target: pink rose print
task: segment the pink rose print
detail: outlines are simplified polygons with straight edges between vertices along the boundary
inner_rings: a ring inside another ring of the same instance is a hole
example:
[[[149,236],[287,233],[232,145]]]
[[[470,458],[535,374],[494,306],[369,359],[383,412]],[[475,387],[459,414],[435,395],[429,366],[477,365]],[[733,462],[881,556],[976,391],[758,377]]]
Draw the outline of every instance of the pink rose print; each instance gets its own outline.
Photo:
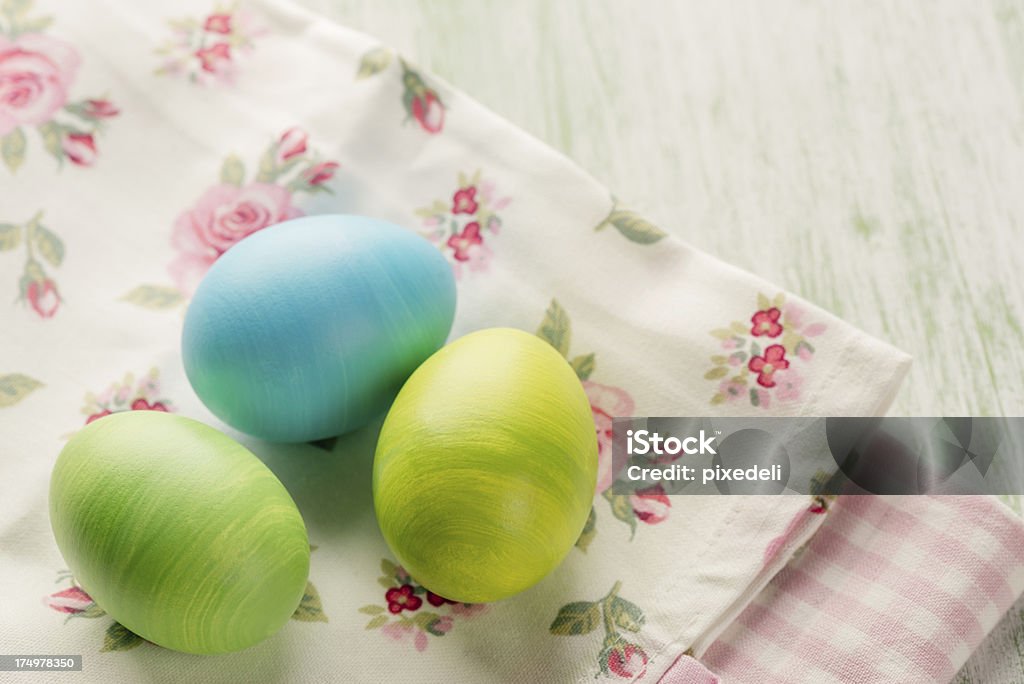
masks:
[[[80,588],[76,586],[72,586],[68,588],[50,595],[47,597],[46,602],[49,607],[55,611],[72,615],[82,613],[92,606],[94,602],[88,594]]]
[[[383,634],[396,641],[402,641],[411,637],[416,651],[424,651],[429,643],[429,637],[443,637],[452,631],[457,621],[471,618],[488,611],[488,606],[457,603],[431,592],[411,578],[404,568],[386,559],[382,559],[380,568],[383,574],[377,581],[386,587],[384,595],[385,605],[373,604],[361,606],[359,612],[372,617],[366,626],[367,630],[380,629]],[[423,595],[431,607],[444,610],[448,606],[448,614],[433,612],[427,608],[423,609]]]
[[[41,319],[52,319],[61,307],[62,299],[56,281],[48,274],[47,267],[59,267],[63,262],[65,250],[63,240],[42,223],[42,212],[38,212],[24,224],[6,223],[0,222],[0,252],[24,249],[24,265],[18,284],[18,294],[15,301],[24,304]]]
[[[442,132],[445,115],[445,105],[437,91],[429,86],[421,74],[404,60],[399,58],[403,90],[402,97],[402,104],[407,116],[406,121],[414,120],[422,130],[429,134],[436,134]],[[357,79],[367,78],[383,72],[391,65],[393,54],[391,50],[381,47],[377,47],[368,51],[361,57],[359,67],[356,74]]]
[[[266,32],[249,12],[237,7],[230,10],[217,10],[201,18],[186,18],[167,21],[173,36],[157,48],[156,52],[163,60],[156,73],[162,75],[184,75],[190,82],[202,85],[231,85],[238,74],[239,58],[252,52],[255,46],[255,40]]]
[[[58,573],[58,582],[65,581],[70,582],[70,587],[45,597],[42,602],[53,610],[66,615],[65,623],[73,618],[97,618],[105,616],[106,612],[82,589],[76,583],[70,572],[65,570]],[[144,643],[150,643],[115,621],[106,628],[101,652],[130,650]],[[327,617],[323,613],[318,593],[312,582],[308,582],[298,607],[290,619],[307,622],[327,622]]]
[[[782,333],[783,327],[778,321],[781,315],[781,311],[778,308],[772,307],[767,310],[756,312],[751,319],[752,325],[751,334],[755,336],[767,336],[772,338],[777,337]]]
[[[84,102],[84,111],[87,116],[93,119],[102,119],[114,117],[120,114],[120,110],[107,100],[91,99]]]
[[[437,200],[430,206],[419,209],[415,212],[422,219],[424,228],[420,233],[434,243],[448,256],[457,279],[461,279],[466,273],[481,273],[487,271],[495,253],[488,244],[500,231],[503,222],[496,212],[508,206],[511,198],[498,196],[493,182],[481,179],[481,174],[478,170],[471,178],[460,172],[457,189],[453,193],[451,201]]]
[[[153,367],[147,374],[136,380],[134,375],[128,372],[120,382],[111,383],[104,391],[97,394],[87,392],[82,412],[86,417],[86,425],[113,413],[132,410],[145,410],[171,412],[175,410],[170,401],[161,397],[159,370]]]
[[[647,524],[656,524],[665,520],[670,512],[671,502],[662,485],[658,484],[644,489],[637,489],[634,494],[630,496],[630,502],[637,519]]]
[[[608,654],[607,667],[610,672],[622,678],[633,678],[638,677],[645,673],[648,657],[640,646],[627,642],[610,650]]]
[[[445,108],[443,103],[435,90],[427,86],[421,75],[407,64],[404,60],[400,60],[402,71],[402,80],[404,88],[403,99],[403,104],[408,115],[417,122],[424,131],[431,134],[439,133],[443,128]]]
[[[92,166],[96,160],[97,152],[94,140],[92,135],[87,133],[69,133],[64,138],[62,142],[62,148],[65,156],[73,163],[80,166]]]
[[[4,163],[11,172],[16,172],[25,160],[28,146],[27,129],[34,127],[46,150],[60,162],[67,158],[78,166],[91,166],[96,156],[95,135],[101,130],[102,120],[118,115],[118,109],[105,99],[70,100],[70,96],[81,62],[78,52],[68,43],[41,33],[50,23],[50,18],[30,18],[32,0],[25,0],[19,7],[4,14],[0,30],[0,153]]]
[[[414,96],[411,102],[411,115],[421,126],[424,130],[431,134],[440,132],[442,128],[444,119],[444,107],[434,91],[427,90],[421,94]]]
[[[604,630],[603,647],[597,657],[599,672],[594,676],[611,674],[625,678],[637,678],[645,673],[649,657],[641,647],[623,637],[623,632],[639,633],[645,624],[645,616],[640,607],[618,595],[622,582],[616,581],[609,593],[597,601],[575,601],[562,606],[549,628],[550,633],[557,636],[574,636],[591,634],[600,624]],[[581,619],[585,614],[588,619]]]
[[[178,254],[167,267],[175,286],[150,284],[140,285],[124,296],[124,301],[155,310],[171,309],[181,305],[192,293],[211,265],[232,246],[249,235],[277,223],[305,214],[294,202],[299,194],[332,193],[330,183],[339,167],[337,162],[324,159],[310,149],[307,133],[292,127],[276,137],[262,155],[252,178],[247,180],[243,160],[233,155],[226,158],[221,169],[220,182],[207,189],[190,208],[178,215],[172,230],[171,242]]]
[[[51,318],[56,313],[61,301],[60,296],[56,288],[56,283],[51,279],[47,278],[42,281],[30,281],[25,290],[25,298],[38,315],[43,318]]]
[[[478,189],[474,186],[461,188],[454,193],[453,198],[453,205],[451,211],[452,214],[475,214],[478,208],[478,204],[475,199],[475,195]]]
[[[785,369],[789,367],[789,361],[785,359],[785,347],[776,344],[768,347],[765,351],[763,356],[753,356],[747,365],[751,372],[758,374],[757,383],[767,388],[775,387],[776,383],[773,376],[776,371]]]
[[[229,248],[248,235],[279,222],[302,215],[301,210],[291,205],[291,194],[288,189],[271,183],[254,182],[242,187],[226,184],[215,185],[204,193],[192,208],[179,215],[175,223],[171,242],[180,253],[170,267],[171,274],[182,292],[191,293],[214,261]]]
[[[773,398],[780,402],[795,402],[801,398],[807,365],[813,361],[815,349],[810,340],[827,332],[826,324],[807,320],[807,311],[797,303],[786,303],[784,294],[780,293],[771,298],[763,294],[758,294],[756,311],[751,315],[749,325],[735,320],[729,326],[710,331],[727,353],[711,355],[712,368],[705,373],[705,379],[719,381],[718,390],[711,398],[711,405],[730,403],[742,396],[748,397],[751,405],[763,409],[770,409]],[[770,338],[774,341],[762,351],[763,338]],[[804,372],[793,366],[794,362]]]
[[[612,466],[612,442],[613,436],[612,419],[616,417],[625,417],[632,416],[635,409],[634,401],[627,392],[619,388],[600,384],[590,381],[583,381],[584,389],[590,402],[595,425],[598,445],[598,469],[597,492],[602,493],[611,485],[613,477]]]
[[[334,172],[341,166],[335,162],[322,162],[302,172],[302,177],[309,186],[320,186],[333,178]]]
[[[653,524],[662,520],[668,515],[668,509],[652,490],[646,498],[642,497],[634,501],[628,495],[612,493],[611,486],[614,478],[612,456],[614,418],[632,416],[635,410],[633,398],[624,389],[595,382],[590,379],[596,368],[595,354],[591,353],[570,357],[571,318],[557,300],[552,300],[536,333],[564,356],[579,378],[591,407],[598,450],[598,467],[596,493],[607,502],[614,517],[630,527],[631,533],[635,533],[638,519]],[[591,513],[575,545],[584,552],[597,534],[597,518],[595,509]]]
[[[0,136],[5,136],[20,126],[41,124],[51,120],[68,100],[68,92],[75,79],[80,63],[80,59],[75,49],[66,42],[40,34],[32,33],[19,36],[11,40],[0,34]]]
[[[43,598],[44,602],[48,607],[57,612],[65,615],[65,623],[73,618],[88,618],[93,619],[102,617],[106,615],[105,611],[83,590],[75,584],[70,572],[62,571],[58,576],[58,581],[70,581],[72,586]],[[105,632],[103,645],[101,651],[118,651],[129,650],[147,642],[118,623],[112,622]]]
[[[279,138],[276,149],[276,161],[278,165],[283,165],[288,161],[297,157],[301,157],[307,150],[308,135],[302,129],[296,128],[291,128],[284,132]]]

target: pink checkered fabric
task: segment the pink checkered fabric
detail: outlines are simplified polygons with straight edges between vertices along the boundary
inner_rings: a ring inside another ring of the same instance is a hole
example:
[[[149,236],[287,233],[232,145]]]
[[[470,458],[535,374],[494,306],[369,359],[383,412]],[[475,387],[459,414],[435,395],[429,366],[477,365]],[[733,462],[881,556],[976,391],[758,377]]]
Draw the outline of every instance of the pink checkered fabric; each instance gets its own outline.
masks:
[[[704,666],[727,682],[931,682],[951,679],[994,625],[1024,591],[1024,524],[997,501],[987,497],[896,497],[852,496],[839,498],[824,525],[799,557],[790,562],[701,658]],[[662,681],[682,682],[673,668]]]

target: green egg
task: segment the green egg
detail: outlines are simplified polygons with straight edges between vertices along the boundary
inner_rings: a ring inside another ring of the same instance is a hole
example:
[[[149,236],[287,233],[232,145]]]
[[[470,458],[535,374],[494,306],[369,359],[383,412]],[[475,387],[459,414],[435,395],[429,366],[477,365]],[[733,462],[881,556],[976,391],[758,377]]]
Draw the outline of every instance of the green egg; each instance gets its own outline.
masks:
[[[143,638],[170,649],[199,654],[223,653],[248,648],[273,634],[287,622],[303,596],[309,569],[309,545],[305,525],[292,499],[275,475],[252,453],[222,433],[196,421],[164,412],[118,412],[87,425],[66,444],[52,472],[49,498],[51,525],[59,548],[79,584],[112,618]]]
[[[417,581],[441,596],[467,603],[498,601],[531,587],[556,568],[572,548],[590,513],[597,477],[597,444],[590,406],[580,382],[568,363],[544,341],[518,330],[498,328],[474,332],[437,351],[415,371],[402,388],[383,423],[373,468],[373,493],[377,519],[385,539],[401,563]]]

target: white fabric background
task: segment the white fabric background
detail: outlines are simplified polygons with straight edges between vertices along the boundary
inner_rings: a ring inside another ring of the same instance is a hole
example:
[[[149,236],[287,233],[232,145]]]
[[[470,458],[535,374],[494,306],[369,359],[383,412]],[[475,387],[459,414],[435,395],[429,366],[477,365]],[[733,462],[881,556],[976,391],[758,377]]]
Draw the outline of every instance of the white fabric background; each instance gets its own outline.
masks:
[[[611,209],[610,193],[571,163],[436,79],[429,80],[447,104],[444,132],[433,137],[403,118],[401,82],[394,71],[356,82],[358,60],[376,42],[277,2],[251,5],[267,27],[231,87],[206,87],[154,73],[153,49],[168,33],[162,16],[129,2],[63,3],[44,7],[58,18],[50,33],[76,44],[84,59],[73,90],[107,94],[122,110],[98,140],[101,151],[94,168],[56,167],[38,147],[15,174],[3,176],[3,220],[23,220],[43,207],[46,223],[63,237],[67,254],[58,271],[63,299],[59,313],[45,322],[20,304],[5,310],[0,352],[5,368],[41,379],[46,385],[0,415],[1,632],[4,652],[84,653],[88,679],[254,681],[338,678],[479,681],[504,679],[592,681],[599,636],[557,637],[547,631],[560,605],[598,598],[619,580],[623,596],[645,609],[646,625],[635,638],[651,658],[645,678],[651,681],[697,638],[706,643],[779,567],[761,568],[764,550],[808,504],[804,499],[673,499],[670,517],[657,526],[639,525],[635,538],[597,501],[598,534],[586,553],[574,550],[564,565],[539,586],[454,629],[423,652],[364,628],[359,606],[382,602],[376,578],[381,557],[390,557],[373,520],[368,478],[373,429],[343,437],[330,453],[307,445],[267,445],[236,435],[269,463],[296,498],[316,545],[311,573],[329,623],[290,623],[274,638],[243,653],[209,659],[180,655],[144,644],[130,651],[98,653],[109,619],[68,621],[41,604],[63,564],[47,526],[46,491],[50,468],[67,435],[82,425],[82,398],[129,373],[160,369],[161,391],[179,413],[222,427],[200,404],[185,382],[178,355],[181,311],[148,311],[119,300],[139,283],[167,282],[173,223],[217,179],[224,156],[237,153],[249,166],[282,131],[299,125],[322,155],[341,163],[327,193],[301,200],[305,212],[369,213],[416,228],[415,209],[452,194],[458,173],[479,170],[512,200],[505,210],[490,272],[462,277],[454,337],[484,326],[507,325],[535,331],[553,297],[573,319],[573,354],[595,352],[600,383],[629,389],[638,415],[761,412],[747,403],[709,406],[716,384],[703,378],[719,342],[708,333],[757,311],[757,295],[778,289],[670,238],[648,246],[632,243],[612,229],[593,231]],[[808,372],[802,401],[773,407],[774,414],[876,414],[884,411],[907,367],[908,357],[808,305],[808,316],[827,324]],[[207,13],[203,3],[181,3],[172,16]],[[18,280],[17,261],[4,260],[0,272],[5,282]],[[794,545],[814,530],[801,529]]]

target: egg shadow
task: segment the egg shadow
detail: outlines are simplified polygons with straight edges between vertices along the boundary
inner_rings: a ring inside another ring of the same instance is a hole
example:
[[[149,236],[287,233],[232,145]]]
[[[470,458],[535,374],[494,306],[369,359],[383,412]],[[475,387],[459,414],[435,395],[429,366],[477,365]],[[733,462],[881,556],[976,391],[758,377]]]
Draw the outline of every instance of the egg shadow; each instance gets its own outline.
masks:
[[[245,445],[268,466],[284,485],[300,510],[314,544],[321,540],[340,536],[367,523],[366,519],[374,517],[372,501],[372,462],[377,440],[383,420],[383,414],[363,428],[329,440],[322,440],[316,443],[280,444],[244,438]]]
[[[125,670],[131,673],[130,680],[138,682],[166,682],[168,671],[188,672],[188,678],[199,682],[216,684],[221,682],[233,684],[240,681],[284,681],[287,672],[300,669],[304,656],[302,649],[282,638],[277,634],[258,644],[238,652],[209,655],[188,654],[168,649],[152,643],[142,643],[138,647],[119,653],[125,662]]]
[[[573,557],[584,553],[574,548],[560,566],[535,586],[513,597],[491,604],[495,608],[481,618],[481,627],[486,626],[482,621],[490,619],[500,620],[502,633],[510,635],[533,635],[547,632],[563,603],[596,599],[592,588],[588,588],[586,558]],[[488,673],[488,680],[508,682],[531,681],[545,681],[549,679],[552,663],[574,663],[579,657],[578,645],[570,638],[547,639],[533,646],[529,658],[508,658],[507,652],[498,657],[493,629],[470,629],[451,633],[460,635],[459,649],[463,658],[474,658]],[[567,597],[561,604],[553,597]]]

